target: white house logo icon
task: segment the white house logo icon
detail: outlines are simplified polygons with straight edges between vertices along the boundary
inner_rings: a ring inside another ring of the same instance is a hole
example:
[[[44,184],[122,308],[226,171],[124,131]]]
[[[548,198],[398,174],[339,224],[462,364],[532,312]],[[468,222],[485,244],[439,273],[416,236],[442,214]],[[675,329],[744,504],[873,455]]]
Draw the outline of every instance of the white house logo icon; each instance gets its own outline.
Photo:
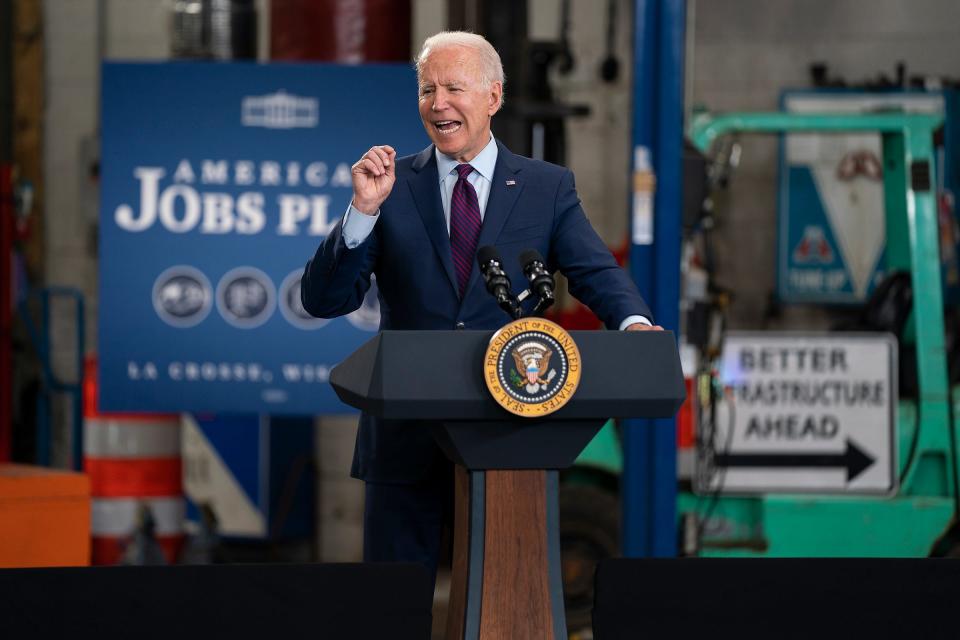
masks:
[[[301,97],[287,93],[282,89],[276,93],[259,96],[249,96],[242,99],[242,125],[249,127],[262,127],[274,129],[309,128],[316,127],[318,123],[318,99]]]

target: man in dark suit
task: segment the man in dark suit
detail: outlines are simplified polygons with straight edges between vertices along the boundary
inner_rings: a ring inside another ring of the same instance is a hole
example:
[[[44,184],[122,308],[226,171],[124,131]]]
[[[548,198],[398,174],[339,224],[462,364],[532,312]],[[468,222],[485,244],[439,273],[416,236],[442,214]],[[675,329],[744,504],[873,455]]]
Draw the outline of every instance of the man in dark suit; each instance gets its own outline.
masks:
[[[517,256],[530,247],[545,255],[550,270],[560,270],[569,280],[571,293],[590,307],[610,329],[653,330],[647,306],[584,216],[570,170],[513,154],[491,136],[491,118],[502,105],[504,80],[499,55],[483,37],[463,32],[447,32],[428,38],[418,56],[419,108],[424,127],[434,144],[416,155],[398,159],[392,146],[374,146],[353,167],[353,199],[349,209],[306,266],[301,288],[303,305],[312,315],[329,318],[347,314],[359,307],[375,273],[380,297],[381,329],[497,329],[509,319],[485,290],[474,259],[477,247],[494,244],[499,250],[512,283],[524,282]],[[364,553],[365,561],[414,560],[436,570],[443,521],[449,517],[452,488],[451,468],[423,424],[378,419],[363,415],[351,473],[366,482]]]

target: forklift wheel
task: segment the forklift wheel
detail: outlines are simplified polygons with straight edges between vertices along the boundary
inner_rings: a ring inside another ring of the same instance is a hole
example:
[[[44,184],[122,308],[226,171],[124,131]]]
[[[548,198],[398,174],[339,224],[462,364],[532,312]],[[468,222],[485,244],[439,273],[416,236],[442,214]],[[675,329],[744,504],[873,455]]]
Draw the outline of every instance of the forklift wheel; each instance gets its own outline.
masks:
[[[955,518],[947,528],[937,539],[932,546],[928,557],[939,558],[943,558],[960,559],[960,519]]]
[[[620,508],[618,496],[598,486],[573,486],[560,487],[560,527],[562,576],[568,634],[591,626],[591,613],[593,605],[594,573],[599,560],[619,555],[620,521]]]

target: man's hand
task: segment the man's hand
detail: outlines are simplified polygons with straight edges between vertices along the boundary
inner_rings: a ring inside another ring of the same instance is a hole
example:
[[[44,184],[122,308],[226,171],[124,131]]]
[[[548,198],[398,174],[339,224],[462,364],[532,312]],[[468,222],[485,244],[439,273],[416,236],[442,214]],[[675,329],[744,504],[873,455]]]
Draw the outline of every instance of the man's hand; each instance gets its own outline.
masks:
[[[626,331],[663,331],[663,327],[658,325],[650,325],[643,323],[634,323],[625,328]]]
[[[374,146],[367,152],[352,167],[353,200],[352,204],[359,211],[368,215],[374,215],[390,193],[395,182],[395,162],[396,152],[390,145]]]

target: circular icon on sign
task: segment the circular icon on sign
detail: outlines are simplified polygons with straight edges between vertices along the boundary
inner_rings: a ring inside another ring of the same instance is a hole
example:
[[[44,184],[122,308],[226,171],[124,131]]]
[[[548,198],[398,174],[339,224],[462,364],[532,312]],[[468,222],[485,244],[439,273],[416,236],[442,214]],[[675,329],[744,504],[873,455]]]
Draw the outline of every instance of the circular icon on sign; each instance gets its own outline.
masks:
[[[302,270],[296,270],[287,275],[281,285],[279,292],[279,306],[281,313],[287,321],[296,327],[306,330],[318,329],[329,323],[330,319],[318,318],[311,315],[304,309],[301,299],[301,282]]]
[[[273,283],[265,273],[253,267],[238,267],[227,272],[219,281],[216,293],[216,301],[219,312],[228,323],[238,328],[246,329],[258,327],[269,319],[276,305],[276,294]]]
[[[195,268],[184,265],[177,265],[162,272],[156,279],[152,289],[152,300],[154,308],[160,318],[169,325],[179,328],[190,328],[202,321],[208,314],[212,305],[212,287],[205,275]]]
[[[538,318],[519,319],[506,325],[496,332],[490,340],[483,362],[484,376],[488,389],[498,404],[513,414],[526,417],[538,417],[550,414],[564,406],[572,397],[578,386],[581,373],[579,351],[571,336],[561,327],[550,321]]]
[[[356,310],[345,317],[353,326],[359,329],[367,331],[378,331],[380,323],[380,306],[378,296],[378,289],[375,275],[371,275],[371,283],[369,288],[360,307]]]

